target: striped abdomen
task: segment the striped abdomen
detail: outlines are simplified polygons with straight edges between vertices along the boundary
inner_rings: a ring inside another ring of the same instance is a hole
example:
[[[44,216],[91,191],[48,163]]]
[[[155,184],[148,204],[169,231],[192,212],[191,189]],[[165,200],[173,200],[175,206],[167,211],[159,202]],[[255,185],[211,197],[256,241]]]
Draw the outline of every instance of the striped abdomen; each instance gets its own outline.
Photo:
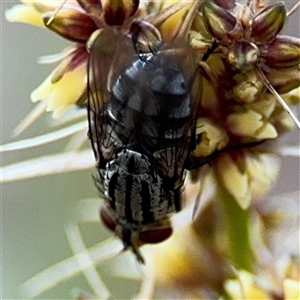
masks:
[[[153,169],[147,156],[135,151],[124,149],[117,154],[117,157],[107,164],[104,180],[104,186],[109,205],[114,212],[118,219],[119,223],[124,224],[129,223],[138,225],[141,224],[150,224],[165,218],[168,214],[180,210],[180,205],[179,198],[180,188],[173,190],[169,190],[165,185],[163,178],[153,172]]]

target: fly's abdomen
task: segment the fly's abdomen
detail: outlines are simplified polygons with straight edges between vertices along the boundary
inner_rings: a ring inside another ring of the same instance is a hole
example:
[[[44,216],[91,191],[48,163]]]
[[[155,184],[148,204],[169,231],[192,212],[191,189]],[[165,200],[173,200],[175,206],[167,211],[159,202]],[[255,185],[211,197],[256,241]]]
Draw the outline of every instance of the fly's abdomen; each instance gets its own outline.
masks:
[[[162,219],[168,214],[175,211],[174,198],[170,196],[170,202],[166,198],[167,193],[163,188],[162,180],[160,176],[154,176],[148,157],[132,150],[125,149],[118,153],[116,158],[107,164],[105,176],[106,195],[109,206],[113,209],[120,220],[134,224],[149,224]]]

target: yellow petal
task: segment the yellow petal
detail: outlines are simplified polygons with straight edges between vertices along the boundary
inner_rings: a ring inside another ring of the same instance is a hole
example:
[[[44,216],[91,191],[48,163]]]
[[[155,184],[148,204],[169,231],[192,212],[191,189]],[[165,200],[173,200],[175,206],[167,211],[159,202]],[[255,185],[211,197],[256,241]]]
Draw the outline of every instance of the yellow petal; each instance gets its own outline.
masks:
[[[86,65],[81,65],[80,67],[75,69],[74,71],[65,73],[61,80],[60,80],[52,86],[54,87],[50,95],[49,99],[48,110],[53,111],[53,117],[56,118],[61,116],[69,106],[74,105],[78,99],[82,94],[86,86]]]
[[[246,172],[241,172],[237,165],[235,161],[231,159],[229,155],[223,155],[216,161],[216,171],[219,177],[220,182],[227,190],[236,200],[241,207],[241,208],[245,209],[249,206],[251,199],[251,193],[248,176]]]
[[[260,140],[268,139],[272,139],[278,137],[278,134],[276,129],[271,123],[267,122],[266,122],[262,128],[257,133],[256,138]]]
[[[10,22],[19,22],[37,26],[44,27],[44,23],[42,19],[41,14],[32,6],[27,5],[23,4],[19,4],[14,6],[6,11],[5,14],[6,19]]]
[[[227,280],[225,284],[225,289],[228,294],[234,299],[242,299],[246,300],[243,295],[240,283],[236,280]]]
[[[199,143],[197,143],[196,149],[192,152],[195,157],[207,156],[213,153],[214,151],[223,149],[228,144],[229,139],[224,129],[218,126],[209,119],[207,118],[199,118],[197,121],[197,128],[196,135],[201,139]]]
[[[40,101],[47,101],[47,111],[53,111],[53,117],[58,118],[69,108],[74,105],[79,98],[82,94],[86,87],[86,64],[82,64],[71,72],[67,72],[63,75],[59,81],[52,83],[52,76],[56,73],[55,69],[38,88],[32,92],[31,97],[32,102]]]
[[[250,154],[245,157],[247,168],[247,173],[251,179],[250,184],[252,194],[255,194],[255,197],[261,197],[267,194],[275,182],[277,176],[280,168],[280,161],[278,156],[266,153],[267,154],[259,153],[255,155]]]
[[[31,101],[34,102],[45,100],[49,95],[51,92],[53,84],[52,85],[51,80],[53,73],[56,71],[54,70],[42,83],[41,85],[34,90],[31,94]]]
[[[238,279],[226,281],[225,286],[225,290],[230,294],[233,299],[241,299],[245,300],[250,299],[248,300],[257,299],[263,300],[266,299],[266,300],[270,299],[270,297],[269,293],[265,291],[261,287],[254,283],[254,276],[249,273],[245,271],[239,271],[238,274]]]
[[[270,118],[270,117],[274,111],[277,101],[273,95],[269,94],[263,94],[260,101],[257,101],[251,104],[248,104],[247,107],[256,112],[260,114],[264,117],[266,118]]]
[[[300,299],[300,282],[295,280],[289,279],[285,279],[283,284],[284,290],[285,300],[293,300]]]
[[[279,127],[286,131],[289,131],[295,128],[295,123],[294,121],[288,113],[289,112],[287,112],[283,110],[281,113],[276,114],[273,119],[277,126],[281,126]]]
[[[298,87],[283,95],[282,96],[283,99],[288,103],[294,104],[295,105],[299,103],[300,103],[300,87]]]
[[[231,132],[237,135],[246,136],[254,136],[256,135],[256,131],[263,126],[262,116],[258,113],[257,113],[252,110],[249,110],[245,112],[241,112],[230,114],[227,118],[227,123],[229,127]]]
[[[202,286],[218,286],[221,274],[222,273],[220,260],[216,258],[215,252],[204,245],[203,238],[200,233],[196,232],[191,221],[175,231],[171,237],[164,242],[157,245],[143,246],[143,253],[149,254],[146,260],[150,262],[145,265],[145,273],[152,272],[156,283],[162,286],[176,291],[180,291],[186,289],[192,293],[193,289],[197,290]],[[185,216],[185,221],[190,217]]]
[[[237,135],[242,136],[252,137],[258,139],[263,139],[276,138],[278,135],[276,130],[274,126],[264,120],[262,115],[252,110],[248,110],[245,112],[241,112],[230,114],[227,118],[227,124],[231,132]]]

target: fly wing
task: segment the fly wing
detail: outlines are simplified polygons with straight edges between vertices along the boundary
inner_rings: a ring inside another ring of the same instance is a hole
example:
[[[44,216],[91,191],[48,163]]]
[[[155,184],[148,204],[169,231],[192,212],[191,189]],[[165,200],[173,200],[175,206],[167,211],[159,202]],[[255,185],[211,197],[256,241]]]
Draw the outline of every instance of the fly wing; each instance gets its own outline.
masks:
[[[178,80],[169,80],[168,85],[182,85],[182,89],[187,92],[179,97],[179,103],[177,97],[168,97],[169,123],[165,123],[162,119],[160,126],[164,129],[162,131],[170,133],[168,139],[170,142],[156,152],[158,167],[163,170],[163,173],[166,177],[175,179],[182,180],[186,161],[189,154],[195,147],[195,137],[196,121],[200,111],[202,91],[202,78],[197,66],[197,61],[195,56],[188,56],[183,60],[178,59],[178,66],[180,66],[178,76],[182,75],[182,79]],[[172,87],[169,89],[176,90],[176,86]],[[178,182],[179,186],[182,182]]]
[[[121,143],[114,133],[114,131],[109,122],[107,122],[108,116],[108,107],[110,98],[111,86],[119,72],[122,64],[121,60],[125,61],[121,51],[124,53],[129,53],[123,48],[128,46],[124,41],[125,37],[120,34],[115,32],[111,29],[105,29],[97,32],[96,36],[91,38],[89,49],[90,52],[88,64],[88,111],[89,135],[96,160],[98,168],[105,168],[106,162],[110,160],[116,148],[121,146]]]

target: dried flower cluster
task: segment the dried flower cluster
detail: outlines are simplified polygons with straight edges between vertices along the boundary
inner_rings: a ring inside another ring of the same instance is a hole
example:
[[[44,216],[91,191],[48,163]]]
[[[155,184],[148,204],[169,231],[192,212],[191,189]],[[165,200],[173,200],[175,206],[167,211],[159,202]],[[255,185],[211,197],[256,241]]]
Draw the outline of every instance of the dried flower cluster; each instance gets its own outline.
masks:
[[[109,1],[79,0],[60,3],[55,1],[26,2],[15,6],[5,14],[9,21],[44,26],[72,42],[57,58],[60,63],[50,75],[31,95],[32,101],[44,101],[55,118],[59,118],[72,106],[85,108],[87,93],[87,67],[89,56],[89,48],[98,33],[114,29],[118,37],[130,40],[131,36],[138,31],[137,39],[135,44],[139,51],[146,49],[156,49],[160,43],[176,45],[184,39],[189,48],[199,58],[197,62],[202,81],[197,83],[203,87],[201,106],[197,123],[197,147],[191,154],[193,161],[207,163],[211,166],[197,169],[187,180],[185,194],[187,208],[174,217],[175,231],[173,237],[160,245],[143,247],[147,263],[143,269],[145,277],[139,298],[159,297],[176,299],[298,299],[300,294],[299,283],[299,248],[291,242],[282,249],[281,241],[286,235],[293,239],[299,229],[287,233],[287,215],[294,211],[288,206],[282,208],[275,199],[263,200],[274,183],[279,169],[278,159],[271,143],[299,123],[289,107],[300,102],[300,39],[280,34],[289,15],[283,3],[273,3],[268,6],[262,1],[149,1],[142,5],[137,1]],[[107,77],[115,58],[111,55],[118,46],[119,40],[104,41],[101,50],[107,54]],[[199,182],[201,192],[201,207],[192,222],[190,213],[195,198],[199,197]],[[93,288],[98,299],[108,297],[108,292]],[[89,299],[83,293],[78,299]],[[278,232],[275,241],[273,232]],[[31,286],[35,281],[26,284]]]

